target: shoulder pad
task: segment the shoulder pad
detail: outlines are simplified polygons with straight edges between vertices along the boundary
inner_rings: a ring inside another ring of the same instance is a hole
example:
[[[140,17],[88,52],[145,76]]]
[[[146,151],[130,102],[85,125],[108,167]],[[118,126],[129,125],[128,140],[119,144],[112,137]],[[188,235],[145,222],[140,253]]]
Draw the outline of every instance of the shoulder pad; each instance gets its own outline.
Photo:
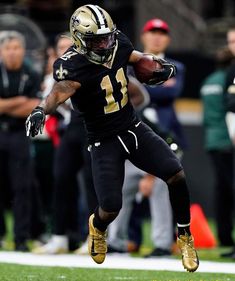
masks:
[[[78,51],[77,53],[73,48],[69,48],[60,58],[60,59],[65,61],[70,60],[73,56],[78,55]]]

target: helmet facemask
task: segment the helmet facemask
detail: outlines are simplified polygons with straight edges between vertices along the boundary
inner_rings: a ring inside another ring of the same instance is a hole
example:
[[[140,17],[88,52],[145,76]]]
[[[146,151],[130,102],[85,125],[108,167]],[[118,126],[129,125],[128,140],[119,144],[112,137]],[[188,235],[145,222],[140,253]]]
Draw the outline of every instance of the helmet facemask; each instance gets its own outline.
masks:
[[[84,36],[84,41],[86,45],[86,54],[85,54],[88,58],[89,59],[97,63],[105,63],[109,62],[112,58],[113,51],[116,45],[116,31],[113,31],[113,32],[105,34],[92,36]]]

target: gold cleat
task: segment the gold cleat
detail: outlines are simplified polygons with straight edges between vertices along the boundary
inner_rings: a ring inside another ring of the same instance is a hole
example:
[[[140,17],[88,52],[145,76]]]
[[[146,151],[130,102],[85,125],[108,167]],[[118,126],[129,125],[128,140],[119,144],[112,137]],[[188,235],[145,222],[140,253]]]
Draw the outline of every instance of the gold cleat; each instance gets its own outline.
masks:
[[[180,235],[178,239],[177,237],[177,244],[181,251],[182,257],[182,263],[184,267],[187,271],[192,272],[196,271],[199,265],[199,261],[197,253],[194,247],[194,241],[193,237],[186,234],[187,235]]]
[[[107,231],[103,232],[100,231],[96,228],[95,228],[93,224],[94,214],[92,214],[89,219],[89,229],[88,246],[88,250],[90,255],[95,262],[99,264],[103,263],[105,259],[107,251],[107,246],[106,241]]]

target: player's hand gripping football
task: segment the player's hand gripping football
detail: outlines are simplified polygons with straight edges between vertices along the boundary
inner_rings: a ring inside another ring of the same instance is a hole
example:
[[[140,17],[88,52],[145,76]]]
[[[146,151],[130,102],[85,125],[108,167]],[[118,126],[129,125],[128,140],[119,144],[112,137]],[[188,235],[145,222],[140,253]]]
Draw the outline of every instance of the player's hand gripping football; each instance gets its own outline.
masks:
[[[163,59],[157,58],[156,56],[149,54],[143,54],[141,58],[136,62],[133,65],[136,77],[141,83],[144,83],[150,85],[160,85],[162,84],[169,79],[175,76],[176,74],[176,69],[175,65]]]
[[[26,126],[26,135],[28,136],[32,136],[32,137],[36,136],[39,132],[42,133],[45,121],[45,113],[42,107],[37,106],[31,113],[28,117],[25,124]]]
[[[175,76],[176,74],[176,66],[173,64],[163,59],[155,58],[153,59],[162,65],[162,68],[160,68],[154,71],[153,74],[153,78],[149,80],[148,84],[151,85],[160,85],[162,84],[169,79]]]

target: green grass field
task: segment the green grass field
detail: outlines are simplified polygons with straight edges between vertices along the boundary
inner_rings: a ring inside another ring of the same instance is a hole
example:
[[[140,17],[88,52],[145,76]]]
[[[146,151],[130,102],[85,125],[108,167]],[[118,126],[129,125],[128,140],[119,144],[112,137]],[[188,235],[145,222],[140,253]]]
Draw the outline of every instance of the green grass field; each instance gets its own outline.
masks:
[[[118,281],[123,280],[146,281],[231,281],[235,280],[235,275],[229,274],[219,274],[197,273],[189,273],[185,272],[181,273],[177,272],[159,271],[142,271],[126,270],[92,269],[86,269],[51,267],[42,267],[24,266],[14,265],[0,264],[0,281],[56,281],[60,280],[77,281]]]
[[[228,251],[228,249],[223,247],[218,247],[212,249],[198,250],[201,261],[202,260],[218,261],[223,262],[232,262],[231,259],[220,258],[220,254],[227,251]],[[150,237],[151,229],[151,225],[149,220],[146,220],[143,225],[143,241],[142,245],[138,254],[133,254],[133,256],[137,256],[138,257],[143,256],[149,253],[153,247],[153,245],[152,241]],[[14,248],[13,241],[13,221],[11,213],[7,212],[9,213],[6,213],[7,230],[7,234],[5,238],[4,249],[2,250],[11,250]],[[209,223],[212,230],[215,235],[215,226],[214,222],[210,219]],[[32,244],[33,243],[29,242],[29,246],[31,249]],[[235,230],[234,232],[234,238],[235,236]]]
[[[235,281],[235,275],[231,274],[220,274],[198,273],[178,272],[162,271],[126,270],[96,269],[51,267],[25,266],[1,263],[0,266],[0,281],[53,281],[57,280],[80,281],[114,281],[123,280],[146,281]],[[211,250],[199,250],[199,255],[201,260],[205,260],[227,262],[235,262],[229,259],[221,259],[219,254],[227,250],[219,247]],[[146,221],[143,228],[144,239],[139,256],[143,255],[149,252],[153,246],[150,239],[150,223]],[[9,251],[13,247],[12,238],[12,217],[8,213],[7,218],[7,223],[8,233],[6,239],[6,244]],[[211,227],[214,233],[215,232],[214,225],[211,221]]]

